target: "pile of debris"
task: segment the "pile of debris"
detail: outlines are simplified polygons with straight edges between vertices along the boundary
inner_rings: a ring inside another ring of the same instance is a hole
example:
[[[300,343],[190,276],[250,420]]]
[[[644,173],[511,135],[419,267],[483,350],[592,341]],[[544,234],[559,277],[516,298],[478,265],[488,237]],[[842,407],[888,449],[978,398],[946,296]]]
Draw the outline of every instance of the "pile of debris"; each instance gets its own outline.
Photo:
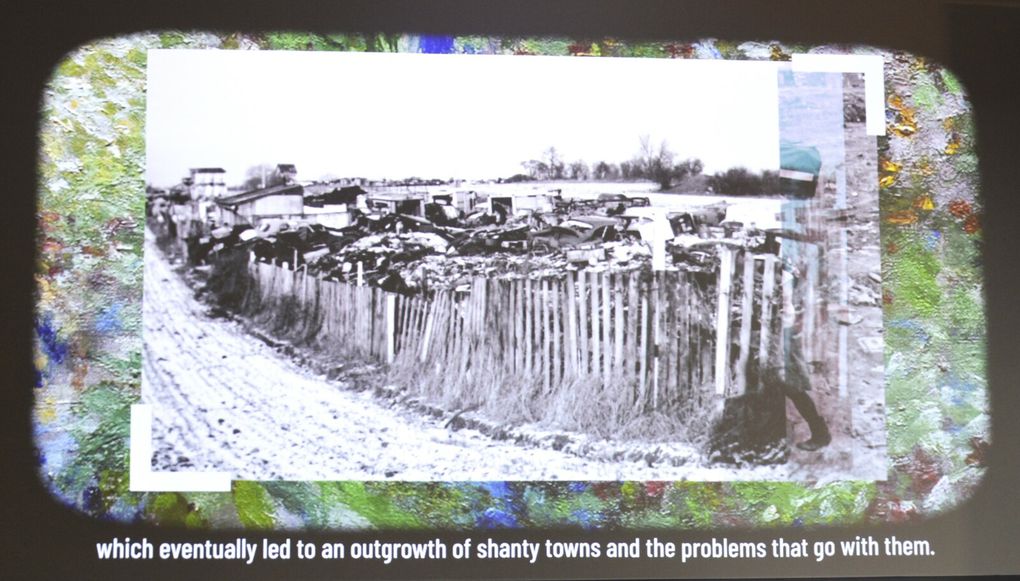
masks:
[[[776,239],[761,231],[732,231],[719,225],[725,215],[708,217],[692,213],[667,213],[661,209],[638,204],[617,212],[617,207],[588,205],[557,207],[554,211],[512,216],[492,212],[468,215],[432,208],[431,219],[398,213],[380,216],[360,215],[352,226],[339,229],[301,222],[262,223],[258,229],[249,226],[221,227],[194,243],[188,254],[196,263],[230,248],[251,253],[256,260],[306,269],[310,275],[352,282],[358,280],[390,291],[411,294],[442,288],[456,288],[481,275],[488,278],[554,275],[578,268],[620,272],[641,268],[650,263],[652,254],[648,240],[662,240],[668,257],[667,268],[712,272],[718,265],[717,250],[719,243],[764,249]]]

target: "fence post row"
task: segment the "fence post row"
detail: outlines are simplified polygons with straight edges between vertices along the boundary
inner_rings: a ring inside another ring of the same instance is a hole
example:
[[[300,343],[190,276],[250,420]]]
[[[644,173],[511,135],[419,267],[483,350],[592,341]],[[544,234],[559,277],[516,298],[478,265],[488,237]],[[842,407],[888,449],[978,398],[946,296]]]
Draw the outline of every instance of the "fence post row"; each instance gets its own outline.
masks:
[[[436,289],[431,298],[398,296],[375,287],[310,277],[306,269],[300,273],[249,258],[247,269],[253,283],[244,301],[245,309],[258,309],[264,318],[267,310],[294,300],[300,312],[285,328],[338,354],[372,357],[411,377],[444,376],[444,393],[500,394],[501,383],[516,380],[533,385],[543,394],[554,394],[576,380],[588,381],[604,390],[630,390],[628,399],[637,411],[671,406],[681,410],[695,410],[719,397],[731,397],[759,387],[746,372],[753,359],[760,366],[778,363],[779,327],[791,317],[792,281],[786,272],[777,282],[778,257],[720,246],[718,273],[654,272],[650,278],[636,271],[615,273],[582,270],[548,278],[474,279],[467,293]],[[359,263],[358,284],[363,282]]]

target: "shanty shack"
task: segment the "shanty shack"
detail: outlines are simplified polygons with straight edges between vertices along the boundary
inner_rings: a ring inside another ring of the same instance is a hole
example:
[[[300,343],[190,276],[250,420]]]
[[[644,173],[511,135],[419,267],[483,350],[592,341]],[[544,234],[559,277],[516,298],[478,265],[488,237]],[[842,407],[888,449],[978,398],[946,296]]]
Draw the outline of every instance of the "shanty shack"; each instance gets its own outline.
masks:
[[[303,215],[304,203],[302,186],[298,184],[284,184],[229,196],[221,197],[215,201],[219,211],[219,223],[225,225],[249,224],[257,227],[264,219],[301,219]]]
[[[496,196],[490,196],[490,203],[492,211],[499,211],[507,215],[513,216],[535,212],[541,213],[546,212],[552,212],[555,208],[555,197],[549,194],[533,193],[515,193],[510,195]]]
[[[337,229],[347,227],[352,224],[356,209],[360,206],[364,206],[367,192],[359,186],[355,185],[342,187],[333,186],[329,190],[330,184],[314,184],[306,186],[304,202],[304,213],[306,221]]]
[[[306,205],[303,209],[306,222],[319,224],[330,228],[339,229],[348,227],[352,224],[354,215],[348,205],[344,204],[338,205],[327,205],[320,207]]]
[[[413,216],[423,216],[426,196],[425,192],[376,192],[367,195],[367,204],[370,211],[381,215],[396,214],[401,214]]]
[[[479,196],[474,190],[469,191],[441,191],[436,193],[430,194],[431,202],[450,206],[465,214],[471,213],[475,208],[479,200]]]

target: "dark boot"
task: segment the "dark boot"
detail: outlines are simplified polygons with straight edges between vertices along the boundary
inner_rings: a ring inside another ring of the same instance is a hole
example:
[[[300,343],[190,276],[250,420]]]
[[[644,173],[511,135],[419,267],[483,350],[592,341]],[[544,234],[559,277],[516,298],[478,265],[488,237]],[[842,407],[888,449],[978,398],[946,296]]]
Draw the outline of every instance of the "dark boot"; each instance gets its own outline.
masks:
[[[807,423],[811,432],[810,439],[796,444],[799,449],[807,451],[816,451],[828,445],[831,441],[831,435],[824,419],[820,416],[814,403],[809,394],[803,390],[787,394],[794,403],[797,410]]]
[[[813,429],[811,439],[798,443],[796,446],[800,449],[806,451],[816,451],[828,445],[831,441],[831,435],[826,425],[822,423],[820,432],[816,433]]]

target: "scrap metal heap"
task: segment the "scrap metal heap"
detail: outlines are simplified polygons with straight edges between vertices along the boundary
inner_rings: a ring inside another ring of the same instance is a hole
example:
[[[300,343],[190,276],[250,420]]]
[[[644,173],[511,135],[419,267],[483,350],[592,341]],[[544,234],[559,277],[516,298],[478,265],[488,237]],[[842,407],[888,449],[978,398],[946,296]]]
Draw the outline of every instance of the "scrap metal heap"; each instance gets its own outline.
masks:
[[[436,220],[396,213],[379,216],[360,214],[353,225],[340,229],[298,221],[261,225],[257,228],[245,225],[213,229],[204,237],[189,244],[189,260],[196,264],[214,259],[217,254],[229,251],[251,252],[256,260],[307,269],[310,275],[351,282],[360,276],[364,283],[405,294],[463,286],[478,275],[490,278],[553,275],[580,268],[621,272],[646,267],[652,259],[651,239],[664,240],[668,270],[714,271],[718,266],[717,248],[720,243],[743,246],[768,252],[776,237],[772,233],[725,222],[725,202],[686,212],[672,212],[648,206],[640,197],[636,202],[595,200],[560,202],[552,212],[531,212],[514,216],[498,211],[482,211],[467,215],[444,208],[426,208],[426,214]]]

